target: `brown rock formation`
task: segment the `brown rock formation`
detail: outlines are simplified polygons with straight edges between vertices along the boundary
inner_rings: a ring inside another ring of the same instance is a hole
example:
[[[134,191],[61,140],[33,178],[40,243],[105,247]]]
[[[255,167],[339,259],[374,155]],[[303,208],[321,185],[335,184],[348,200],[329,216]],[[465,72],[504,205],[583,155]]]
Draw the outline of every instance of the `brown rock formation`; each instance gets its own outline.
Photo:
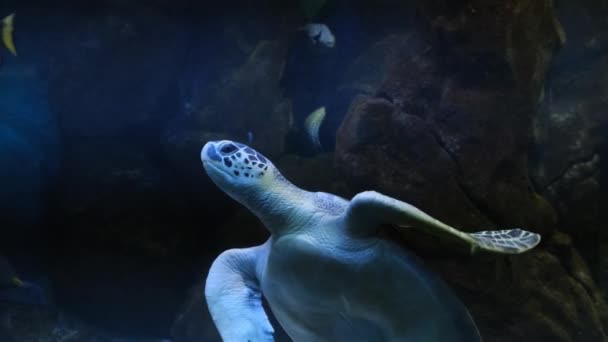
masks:
[[[338,133],[335,159],[337,167],[357,190],[374,189],[404,200],[455,226],[467,231],[489,229],[496,227],[523,227],[542,233],[545,241],[537,250],[520,256],[508,257],[447,257],[437,249],[419,248],[425,242],[409,236],[405,243],[421,255],[459,292],[475,318],[485,338],[494,341],[505,341],[514,339],[576,341],[605,340],[606,308],[585,264],[568,239],[556,232],[556,216],[552,207],[531,185],[527,163],[537,105],[541,97],[545,75],[555,49],[564,42],[564,32],[554,15],[552,1],[468,1],[456,3],[445,1],[420,1],[423,28],[418,36],[417,50],[385,64],[384,80],[376,91],[376,96],[360,96],[353,103]]]

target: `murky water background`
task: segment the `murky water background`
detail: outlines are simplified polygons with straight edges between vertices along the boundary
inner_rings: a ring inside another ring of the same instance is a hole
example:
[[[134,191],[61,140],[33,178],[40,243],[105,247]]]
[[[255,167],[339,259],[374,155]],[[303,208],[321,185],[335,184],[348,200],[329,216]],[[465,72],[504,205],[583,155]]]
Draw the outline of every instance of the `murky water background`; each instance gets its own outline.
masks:
[[[371,188],[413,204],[462,230],[522,227],[544,235],[542,245],[526,255],[503,258],[464,256],[451,245],[413,234],[402,242],[448,283],[468,307],[487,341],[605,341],[608,313],[605,301],[608,273],[604,212],[605,192],[599,178],[605,168],[608,91],[608,6],[600,1],[366,1],[227,1],[212,4],[198,1],[54,1],[2,1],[0,18],[15,12],[14,39],[18,56],[0,46],[0,251],[23,279],[37,285],[39,292],[0,291],[0,341],[211,341],[219,339],[203,301],[202,285],[211,261],[224,249],[256,245],[268,236],[254,217],[214,186],[203,171],[198,154],[205,141],[224,138],[247,142],[273,160],[286,177],[302,188],[349,196]],[[333,48],[313,43],[301,26],[313,22],[326,24],[336,38]],[[323,105],[327,113],[319,132],[322,150],[315,149],[304,124],[306,116]],[[276,323],[277,340],[287,340]],[[39,303],[40,290],[47,300]]]

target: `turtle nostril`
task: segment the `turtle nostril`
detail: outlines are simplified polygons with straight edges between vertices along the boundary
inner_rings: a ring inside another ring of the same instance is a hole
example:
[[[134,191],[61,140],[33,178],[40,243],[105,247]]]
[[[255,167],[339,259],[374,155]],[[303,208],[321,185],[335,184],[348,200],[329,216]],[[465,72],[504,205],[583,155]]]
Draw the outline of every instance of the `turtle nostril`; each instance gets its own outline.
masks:
[[[210,145],[208,149],[207,150],[207,155],[211,160],[220,161],[222,160],[220,156],[217,153],[214,145]]]

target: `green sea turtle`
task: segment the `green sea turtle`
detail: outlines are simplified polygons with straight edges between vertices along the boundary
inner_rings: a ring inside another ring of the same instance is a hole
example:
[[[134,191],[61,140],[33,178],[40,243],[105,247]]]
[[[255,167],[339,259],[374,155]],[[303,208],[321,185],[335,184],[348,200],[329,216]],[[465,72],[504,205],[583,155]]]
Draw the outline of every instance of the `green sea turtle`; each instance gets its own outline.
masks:
[[[442,281],[416,262],[414,257],[397,244],[379,234],[379,226],[383,224],[414,228],[424,232],[455,238],[467,243],[474,250],[516,254],[533,248],[540,240],[540,236],[520,229],[482,232],[468,234],[450,227],[408,204],[373,191],[359,193],[350,201],[328,193],[304,191],[286,180],[272,163],[258,152],[243,144],[225,140],[208,142],[200,153],[206,172],[216,185],[255,214],[272,234],[263,245],[242,249],[231,249],[222,253],[212,264],[205,285],[205,295],[211,316],[224,341],[273,341],[274,332],[262,305],[262,294],[267,300],[270,308],[283,328],[294,341],[480,341],[479,333],[467,310]]]

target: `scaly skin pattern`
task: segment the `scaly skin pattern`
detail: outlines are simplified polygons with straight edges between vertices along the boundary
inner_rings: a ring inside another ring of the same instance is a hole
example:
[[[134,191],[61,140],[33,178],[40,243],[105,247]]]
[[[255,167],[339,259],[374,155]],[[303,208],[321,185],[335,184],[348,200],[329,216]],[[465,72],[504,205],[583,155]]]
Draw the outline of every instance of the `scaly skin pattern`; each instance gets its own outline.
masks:
[[[215,183],[258,216],[271,233],[269,240],[261,246],[224,252],[214,263],[207,281],[206,296],[211,313],[224,341],[272,341],[272,329],[260,304],[261,294],[266,298],[272,311],[283,328],[294,341],[481,341],[477,329],[468,312],[442,281],[429,272],[401,247],[389,240],[374,236],[355,234],[344,223],[349,201],[330,194],[307,192],[296,187],[283,178],[270,161],[264,159],[265,173],[244,177],[242,172],[253,161],[247,157],[253,155],[259,161],[259,154],[246,146],[228,141],[208,142],[201,154],[206,171]]]

